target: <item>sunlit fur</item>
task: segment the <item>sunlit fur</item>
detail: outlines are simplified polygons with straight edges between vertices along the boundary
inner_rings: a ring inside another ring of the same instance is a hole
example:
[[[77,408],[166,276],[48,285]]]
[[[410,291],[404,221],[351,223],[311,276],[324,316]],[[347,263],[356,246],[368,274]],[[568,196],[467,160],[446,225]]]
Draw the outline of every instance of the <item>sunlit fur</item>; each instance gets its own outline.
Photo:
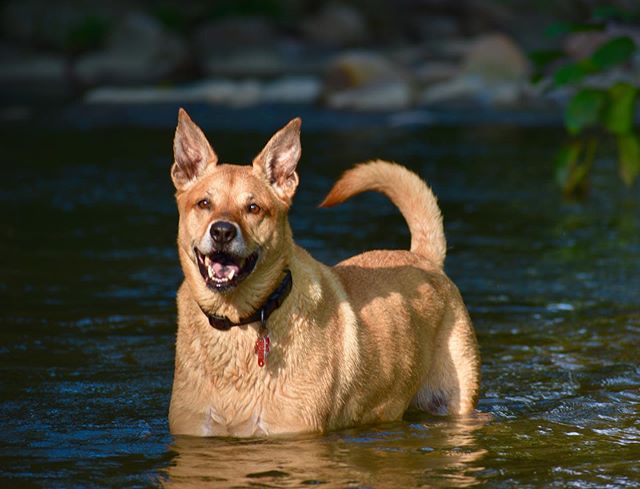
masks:
[[[380,190],[390,197],[406,218],[412,234],[411,251],[372,251],[351,258],[333,267],[323,265],[294,243],[287,216],[299,179],[294,171],[300,155],[300,121],[296,118],[275,135],[250,166],[219,165],[217,156],[197,126],[181,110],[174,146],[178,148],[172,172],[179,212],[178,250],[185,279],[178,292],[178,326],[174,383],[169,416],[171,433],[201,436],[260,436],[304,432],[321,432],[355,425],[399,419],[409,406],[441,414],[462,415],[473,411],[479,388],[479,356],[472,326],[459,292],[443,271],[445,244],[441,215],[434,196],[421,179],[401,166],[379,161],[359,166],[344,175],[322,204],[330,206],[364,190]],[[240,227],[247,254],[259,249],[260,258],[253,272],[234,289],[222,294],[207,288],[193,258],[193,245],[203,239],[212,221],[221,219],[232,221]],[[292,270],[293,291],[268,320],[272,351],[265,366],[259,368],[254,351],[258,325],[253,324],[220,331],[211,327],[204,311],[236,321],[253,313],[277,286],[286,268]],[[245,212],[249,195],[263,210],[258,216]],[[205,195],[212,203],[211,210],[204,211],[195,204]]]

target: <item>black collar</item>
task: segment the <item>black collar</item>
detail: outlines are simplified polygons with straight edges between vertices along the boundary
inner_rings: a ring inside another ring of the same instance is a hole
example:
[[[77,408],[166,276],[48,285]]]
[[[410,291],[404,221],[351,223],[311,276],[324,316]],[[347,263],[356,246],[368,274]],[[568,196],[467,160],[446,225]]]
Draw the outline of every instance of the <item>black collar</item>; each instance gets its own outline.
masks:
[[[238,323],[231,322],[228,318],[205,313],[211,326],[218,330],[226,331],[235,326],[240,326],[260,321],[262,327],[266,327],[266,321],[275,310],[280,307],[289,294],[292,288],[292,275],[289,269],[285,269],[285,276],[282,281],[272,294],[267,299],[263,305],[249,317],[241,319]]]

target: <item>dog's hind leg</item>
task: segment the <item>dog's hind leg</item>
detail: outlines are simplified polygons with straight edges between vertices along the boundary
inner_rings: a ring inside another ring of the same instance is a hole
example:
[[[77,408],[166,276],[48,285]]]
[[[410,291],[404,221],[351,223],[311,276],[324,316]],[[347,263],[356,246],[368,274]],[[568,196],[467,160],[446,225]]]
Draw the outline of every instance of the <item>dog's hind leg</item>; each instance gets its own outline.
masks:
[[[452,414],[457,415],[464,415],[473,411],[478,396],[480,381],[480,361],[476,338],[470,319],[464,307],[454,305],[446,315],[437,336],[433,351],[433,356],[429,361],[430,367],[424,382],[412,400],[411,406],[420,410],[440,415]]]

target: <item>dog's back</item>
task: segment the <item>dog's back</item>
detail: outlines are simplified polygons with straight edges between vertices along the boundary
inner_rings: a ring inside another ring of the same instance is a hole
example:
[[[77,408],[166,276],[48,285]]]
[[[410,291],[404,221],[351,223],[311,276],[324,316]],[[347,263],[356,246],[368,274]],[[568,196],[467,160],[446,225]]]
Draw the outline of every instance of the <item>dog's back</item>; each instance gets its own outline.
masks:
[[[429,187],[414,173],[399,165],[378,160],[357,166],[343,175],[322,203],[322,208],[335,205],[359,193],[370,190],[382,192],[399,208],[409,227],[411,234],[411,251],[370,251],[345,260],[333,268],[342,282],[364,330],[363,343],[368,344],[366,337],[371,335],[375,340],[370,343],[378,348],[395,348],[399,354],[390,357],[396,360],[401,359],[409,369],[399,365],[380,365],[379,375],[388,379],[376,378],[374,383],[406,382],[420,385],[412,403],[415,408],[439,414],[464,414],[473,410],[479,389],[479,354],[471,322],[459,292],[443,271],[446,247],[442,218],[436,199]],[[389,358],[372,351],[373,358]],[[414,341],[423,347],[417,349]],[[424,369],[415,369],[420,364]]]

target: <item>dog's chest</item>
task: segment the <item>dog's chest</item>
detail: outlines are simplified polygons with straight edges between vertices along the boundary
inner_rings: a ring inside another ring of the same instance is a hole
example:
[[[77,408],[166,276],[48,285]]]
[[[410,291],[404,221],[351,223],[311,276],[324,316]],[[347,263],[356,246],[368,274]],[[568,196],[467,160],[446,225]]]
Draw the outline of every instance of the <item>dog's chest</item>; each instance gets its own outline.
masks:
[[[256,335],[249,334],[229,338],[224,349],[216,348],[216,352],[208,351],[200,365],[201,373],[192,377],[186,390],[199,392],[198,398],[200,406],[196,408],[201,417],[202,431],[205,436],[263,436],[273,432],[272,426],[278,423],[278,414],[289,410],[285,399],[290,398],[291,379],[282,368],[282,352],[277,350],[278,344],[277,339],[271,353],[266,357],[264,366],[260,367],[258,363],[259,357],[255,350]]]
[[[292,425],[309,424],[303,419],[306,409],[299,408],[306,401],[296,394],[295,386],[283,384],[282,379],[265,370],[255,372],[246,372],[242,375],[233,373],[220,382],[209,404],[205,417],[205,431],[212,436],[224,435],[237,436],[263,436],[289,430]]]

